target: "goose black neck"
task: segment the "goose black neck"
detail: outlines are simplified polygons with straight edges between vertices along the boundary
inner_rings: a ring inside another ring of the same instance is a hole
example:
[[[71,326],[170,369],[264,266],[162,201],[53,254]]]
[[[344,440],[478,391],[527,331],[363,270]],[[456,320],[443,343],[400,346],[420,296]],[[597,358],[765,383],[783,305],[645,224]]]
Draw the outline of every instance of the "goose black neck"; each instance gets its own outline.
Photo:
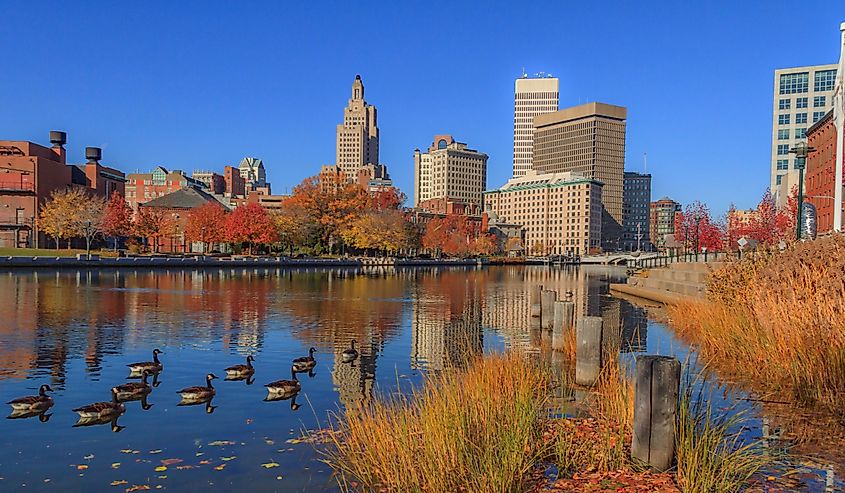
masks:
[[[39,389],[39,395],[43,397],[46,396],[46,388],[42,385]]]
[[[142,374],[142,383],[147,384],[147,380],[149,375],[149,372],[145,371]]]
[[[117,394],[113,389],[112,391],[112,402],[116,404],[117,402],[118,404],[118,398]]]
[[[159,361],[158,354],[157,352],[153,352],[153,361],[157,364],[161,363]]]
[[[246,363],[247,368],[253,369],[252,362],[251,358],[247,358]]]
[[[357,341],[353,340],[351,342],[351,349],[354,350],[355,350],[355,346],[356,342]]]
[[[212,389],[213,387],[212,383],[212,379],[211,377],[207,377],[207,388]]]
[[[298,381],[296,372],[294,368],[292,368],[291,371],[292,378],[294,381]]]

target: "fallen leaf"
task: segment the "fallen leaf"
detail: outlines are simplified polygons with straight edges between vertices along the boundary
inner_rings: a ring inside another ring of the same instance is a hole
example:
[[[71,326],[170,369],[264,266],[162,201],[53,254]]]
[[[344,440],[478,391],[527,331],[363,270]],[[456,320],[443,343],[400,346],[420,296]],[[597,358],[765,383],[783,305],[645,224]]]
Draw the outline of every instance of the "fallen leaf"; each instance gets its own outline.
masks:
[[[163,451],[161,449],[157,449],[155,450],[151,450],[150,449],[149,454],[159,454]]]
[[[225,464],[221,464],[213,468],[216,470],[221,471],[225,468],[226,464],[224,463]]]
[[[117,486],[127,484],[127,481],[125,480],[115,480],[110,483],[111,486]]]
[[[209,443],[207,444],[210,446],[220,446],[233,445],[236,443],[232,441],[217,440]]]
[[[86,460],[90,460],[94,458],[95,457],[94,454],[90,454],[83,457]]]
[[[226,461],[230,461],[236,459],[236,456],[231,456],[229,457],[221,457],[221,460]]]
[[[177,464],[183,462],[183,460],[182,459],[174,458],[168,458],[170,459],[165,459],[160,461],[162,465],[168,466],[170,465]]]
[[[276,462],[269,462],[267,463],[260,464],[265,468],[275,468],[280,466],[280,464]]]
[[[83,470],[88,469],[89,466],[85,465],[78,465],[76,466],[77,470]]]
[[[117,462],[111,464],[111,468],[116,469],[120,467],[121,463]]]
[[[149,485],[143,484],[145,485],[134,485],[129,488],[128,488],[124,491],[127,493],[131,493],[136,491],[149,490],[151,489]]]
[[[167,470],[167,467],[165,466],[159,466],[155,468],[154,471],[158,472],[162,472]]]

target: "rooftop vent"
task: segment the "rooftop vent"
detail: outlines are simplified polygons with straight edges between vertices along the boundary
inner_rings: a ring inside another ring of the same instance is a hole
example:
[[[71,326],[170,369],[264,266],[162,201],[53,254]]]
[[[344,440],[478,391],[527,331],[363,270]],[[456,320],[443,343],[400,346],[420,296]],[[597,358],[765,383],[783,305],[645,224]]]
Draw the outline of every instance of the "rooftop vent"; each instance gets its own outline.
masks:
[[[90,162],[97,162],[101,160],[102,156],[102,152],[101,148],[95,147],[86,147],[85,152],[86,159]]]
[[[51,144],[55,146],[62,146],[66,144],[66,138],[67,140],[66,132],[60,131],[50,131],[49,135]]]

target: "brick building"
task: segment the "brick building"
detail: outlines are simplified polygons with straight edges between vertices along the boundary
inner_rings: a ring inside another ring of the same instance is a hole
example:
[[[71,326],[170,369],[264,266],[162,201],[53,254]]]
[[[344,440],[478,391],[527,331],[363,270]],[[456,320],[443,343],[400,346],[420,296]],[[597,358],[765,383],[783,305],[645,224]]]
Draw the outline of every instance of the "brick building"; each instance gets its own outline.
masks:
[[[241,175],[239,169],[231,166],[225,166],[224,170],[225,194],[229,197],[243,197],[246,193],[246,186],[244,178]]]
[[[124,175],[120,171],[100,164],[101,149],[92,147],[86,148],[87,163],[78,165],[68,165],[65,146],[67,139],[66,132],[50,131],[50,141],[53,146],[49,148],[27,141],[0,141],[0,247],[44,247],[48,245],[45,235],[39,231],[38,222],[41,206],[49,200],[51,193],[74,185],[84,187],[92,194],[107,198],[114,192],[124,194]]]
[[[833,201],[835,181],[836,131],[833,119],[832,109],[808,129],[806,135],[809,146],[816,149],[807,156],[805,183],[805,198],[817,208],[817,234],[823,234],[833,230]],[[839,166],[845,166],[845,163],[840,163]],[[845,138],[841,144],[845,146]]]
[[[150,200],[144,203],[138,204],[139,209],[155,209],[162,212],[170,217],[172,229],[167,237],[159,240],[159,252],[178,253],[197,251],[201,252],[201,244],[193,245],[186,240],[185,235],[188,216],[190,211],[207,203],[217,203],[224,207],[215,197],[200,189],[193,187],[186,187]],[[152,245],[153,241],[149,239],[147,244]]]
[[[224,176],[218,174],[210,171],[194,171],[192,174],[192,178],[203,183],[209,192],[215,194],[224,194],[226,191],[226,181]]]
[[[177,170],[170,171],[159,165],[149,173],[134,173],[127,175],[126,192],[126,201],[136,212],[139,205],[156,198],[164,196],[187,187],[197,189],[205,189],[205,183],[185,175],[183,171]]]

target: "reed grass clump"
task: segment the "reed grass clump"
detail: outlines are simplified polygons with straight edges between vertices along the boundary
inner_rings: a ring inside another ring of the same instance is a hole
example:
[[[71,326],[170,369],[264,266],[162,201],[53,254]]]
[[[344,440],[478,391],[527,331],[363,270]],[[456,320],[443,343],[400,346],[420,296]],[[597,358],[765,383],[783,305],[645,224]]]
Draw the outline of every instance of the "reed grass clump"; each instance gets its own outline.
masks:
[[[704,358],[717,364],[719,368],[769,391],[789,393],[801,405],[822,407],[839,417],[845,417],[845,319],[842,315],[845,311],[845,237],[838,235],[812,242],[799,243],[782,252],[759,253],[728,265],[713,273],[708,283],[708,297],[707,301],[682,303],[669,309],[670,318],[682,335],[696,344]]]
[[[411,492],[521,492],[529,489],[530,473],[547,452],[548,446],[543,438],[548,422],[546,405],[551,378],[546,371],[514,355],[494,355],[475,360],[464,372],[445,372],[428,378],[424,385],[407,396],[396,396],[377,401],[365,407],[349,408],[333,420],[331,440],[324,452],[326,461],[333,469],[342,488],[367,491],[376,490]]]

